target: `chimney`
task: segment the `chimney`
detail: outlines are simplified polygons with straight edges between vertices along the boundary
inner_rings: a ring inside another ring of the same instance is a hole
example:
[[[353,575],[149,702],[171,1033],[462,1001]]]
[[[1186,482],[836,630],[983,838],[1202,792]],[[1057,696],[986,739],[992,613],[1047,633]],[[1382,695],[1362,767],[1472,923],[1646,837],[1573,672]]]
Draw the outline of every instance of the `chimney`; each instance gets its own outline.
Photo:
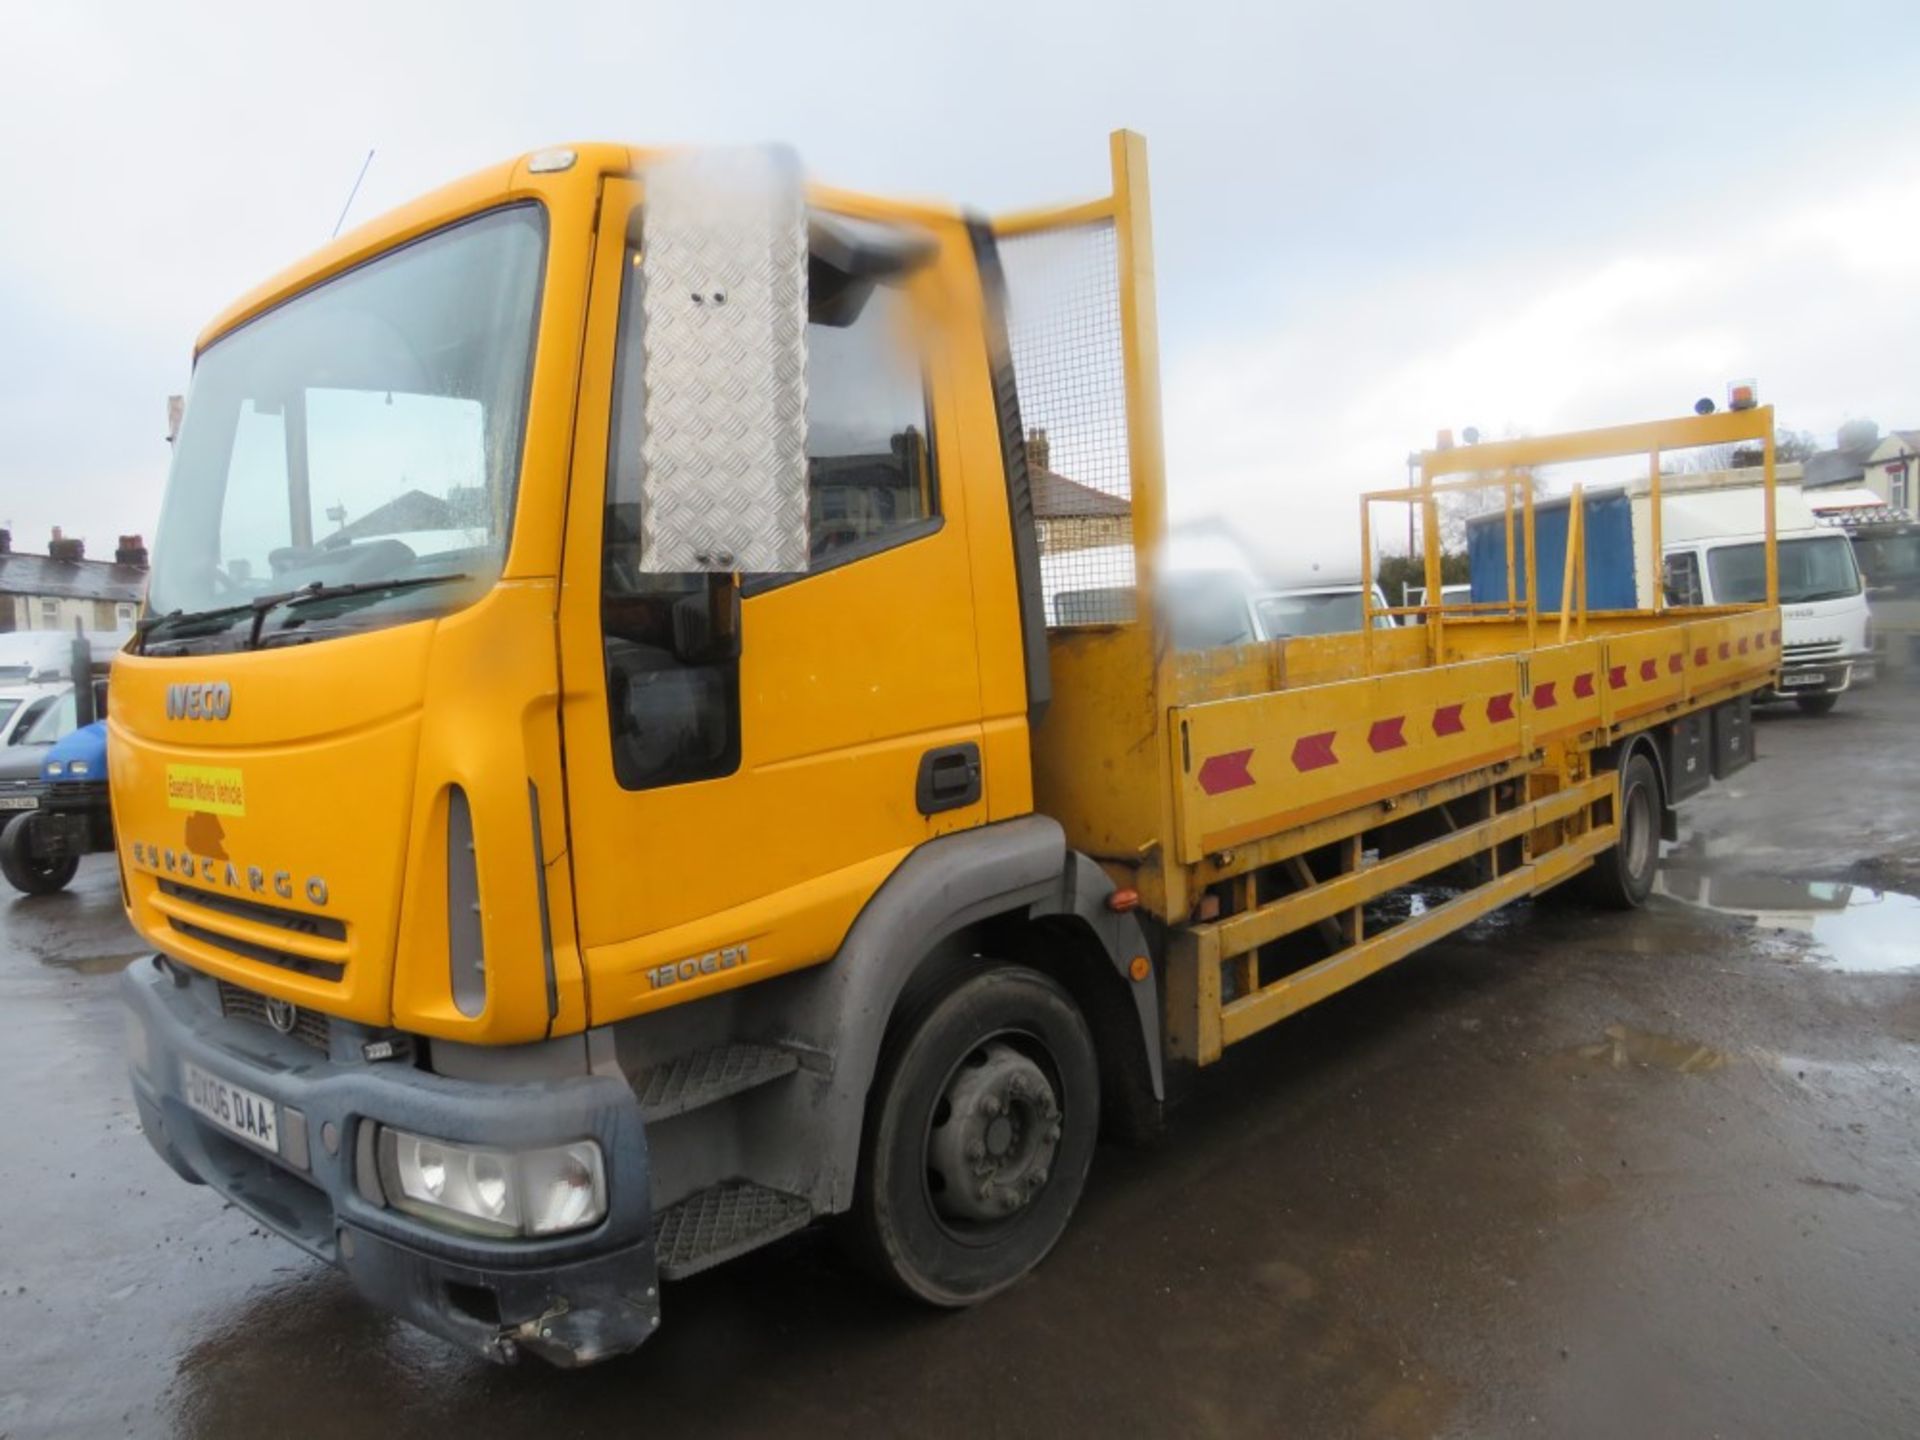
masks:
[[[1050,470],[1050,444],[1046,428],[1036,428],[1028,432],[1027,441],[1028,464],[1035,469]]]
[[[84,539],[64,537],[61,527],[54,526],[48,548],[48,554],[51,559],[76,563],[84,558]]]
[[[142,535],[119,535],[114,558],[118,565],[146,568],[148,564],[148,554]]]
[[[0,555],[11,553],[11,532],[9,528],[0,527]]]

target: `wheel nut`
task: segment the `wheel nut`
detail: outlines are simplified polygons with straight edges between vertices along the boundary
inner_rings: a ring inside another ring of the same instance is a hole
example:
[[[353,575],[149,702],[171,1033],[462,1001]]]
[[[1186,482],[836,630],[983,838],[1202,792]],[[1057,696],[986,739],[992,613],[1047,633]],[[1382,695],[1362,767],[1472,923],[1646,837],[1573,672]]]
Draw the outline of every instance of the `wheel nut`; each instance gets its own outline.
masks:
[[[966,1153],[968,1160],[977,1163],[985,1158],[985,1148],[983,1142],[976,1137],[968,1143]]]
[[[982,1097],[979,1105],[980,1113],[989,1118],[996,1118],[1002,1113],[1003,1107],[1001,1099],[997,1095],[989,1094]]]

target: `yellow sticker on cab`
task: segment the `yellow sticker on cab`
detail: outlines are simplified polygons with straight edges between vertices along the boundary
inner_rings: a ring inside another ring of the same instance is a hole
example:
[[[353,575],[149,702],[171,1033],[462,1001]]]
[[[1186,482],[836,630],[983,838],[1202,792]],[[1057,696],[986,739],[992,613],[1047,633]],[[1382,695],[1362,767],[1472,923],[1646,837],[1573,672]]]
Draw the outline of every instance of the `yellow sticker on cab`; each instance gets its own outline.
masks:
[[[170,808],[232,816],[245,816],[244,776],[239,768],[171,764],[166,767],[167,802]]]

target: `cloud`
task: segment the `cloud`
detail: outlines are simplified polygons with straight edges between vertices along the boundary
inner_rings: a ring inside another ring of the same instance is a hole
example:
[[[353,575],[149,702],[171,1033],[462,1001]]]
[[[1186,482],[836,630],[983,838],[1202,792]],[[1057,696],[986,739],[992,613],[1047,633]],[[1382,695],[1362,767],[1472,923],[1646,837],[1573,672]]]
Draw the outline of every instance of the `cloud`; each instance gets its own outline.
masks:
[[[1915,198],[1879,170],[1918,147],[1911,85],[1920,15],[1908,0],[1875,0],[1811,14],[1785,0],[1741,7],[1617,0],[1602,13],[1519,0],[1441,7],[1401,0],[1360,7],[1084,0],[935,9],[864,0],[734,7],[663,0],[472,0],[451,24],[443,7],[354,1],[282,6],[202,3],[11,6],[0,72],[0,511],[28,538],[56,523],[102,535],[151,527],[167,452],[157,437],[165,394],[184,388],[191,338],[221,305],[324,241],[368,146],[379,151],[353,214],[363,220],[484,163],[570,137],[702,142],[787,138],[821,175],[859,189],[956,197],[990,212],[1097,192],[1105,185],[1105,131],[1128,124],[1151,136],[1169,409],[1182,503],[1280,494],[1291,509],[1351,517],[1328,497],[1396,478],[1405,452],[1443,424],[1542,428],[1670,409],[1734,371],[1757,373],[1796,425],[1851,411],[1914,419],[1883,392],[1912,343],[1888,344],[1903,305],[1858,277],[1900,277]],[[1753,216],[1800,215],[1771,268],[1732,267],[1772,292],[1732,295],[1722,261]],[[1833,203],[1880,181],[1883,224]]]
[[[1901,147],[1903,173],[1837,190],[1788,184],[1789,201],[1775,212],[1727,201],[1722,219],[1656,229],[1628,252],[1534,272],[1515,285],[1502,257],[1433,267],[1410,260],[1385,282],[1324,290],[1282,330],[1191,343],[1167,360],[1168,433],[1176,512],[1243,516],[1255,535],[1297,549],[1301,529],[1324,536],[1333,556],[1357,553],[1357,492],[1405,484],[1407,453],[1432,444],[1437,430],[1476,427],[1488,437],[1589,427],[1686,412],[1697,395],[1723,399],[1726,381],[1755,376],[1782,425],[1812,430],[1829,441],[1842,420],[1864,413],[1889,426],[1920,422],[1920,368],[1907,361],[1920,330],[1920,249],[1905,239],[1920,220],[1920,172]]]

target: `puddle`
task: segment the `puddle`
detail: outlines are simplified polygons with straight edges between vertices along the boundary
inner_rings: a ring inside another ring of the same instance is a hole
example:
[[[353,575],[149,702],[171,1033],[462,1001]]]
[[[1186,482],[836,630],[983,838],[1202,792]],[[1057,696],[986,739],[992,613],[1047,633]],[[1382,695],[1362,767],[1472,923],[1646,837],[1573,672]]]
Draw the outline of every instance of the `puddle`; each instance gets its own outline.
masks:
[[[1775,877],[1717,873],[1670,859],[1662,864],[1655,891],[1690,905],[1751,920],[1759,927],[1809,936],[1816,946],[1809,958],[1824,967],[1852,973],[1896,973],[1920,970],[1920,897],[1841,882],[1789,880]]]
[[[117,973],[135,961],[145,957],[149,952],[145,950],[128,954],[76,957],[42,956],[43,963],[87,975],[99,975]]]
[[[1573,1053],[1574,1058],[1602,1068],[1621,1070],[1636,1068],[1665,1070],[1683,1074],[1707,1073],[1725,1068],[1730,1058],[1727,1053],[1696,1041],[1631,1029],[1620,1024],[1606,1027],[1601,1042],[1578,1047]]]

